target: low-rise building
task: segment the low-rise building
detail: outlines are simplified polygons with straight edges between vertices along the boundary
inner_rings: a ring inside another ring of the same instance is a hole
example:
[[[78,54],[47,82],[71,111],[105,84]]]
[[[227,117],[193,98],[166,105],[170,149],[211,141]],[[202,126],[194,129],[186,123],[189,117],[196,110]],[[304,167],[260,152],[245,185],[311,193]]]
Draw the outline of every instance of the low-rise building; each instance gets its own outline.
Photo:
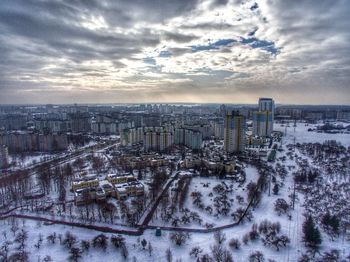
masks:
[[[202,161],[199,157],[195,157],[189,156],[185,158],[184,164],[185,168],[189,168],[187,169],[193,168],[197,166],[200,166],[202,162]]]
[[[106,178],[108,182],[110,182],[112,184],[118,184],[130,182],[136,180],[132,175],[128,175],[112,174],[108,174]]]
[[[92,187],[89,187],[85,188],[80,188],[74,191],[74,200],[76,205],[86,204],[91,202],[96,199],[96,188]]]
[[[95,201],[99,202],[103,201],[110,196],[115,197],[119,200],[124,200],[131,196],[140,196],[144,194],[144,185],[131,175],[126,175],[110,174],[106,176],[106,180],[99,181],[95,176],[87,176],[78,180],[72,182],[72,190],[74,193],[74,200],[77,205],[82,204],[90,203],[91,201]]]
[[[106,198],[106,194],[103,187],[102,186],[98,186],[96,189],[96,201],[104,201]]]
[[[106,180],[102,180],[101,182],[100,180],[100,185],[103,189],[105,193],[106,197],[115,196],[115,193],[114,188],[112,184]]]
[[[94,187],[98,187],[99,185],[99,180],[94,176],[88,176],[90,177],[81,178],[74,181],[73,180],[72,187],[72,191],[76,191],[77,189],[81,189]]]
[[[135,177],[131,175],[126,175],[110,174],[108,175],[107,176],[107,180],[113,185],[115,193],[115,197],[120,200],[123,200],[130,196],[139,196],[144,194],[144,187],[142,183],[138,181]]]

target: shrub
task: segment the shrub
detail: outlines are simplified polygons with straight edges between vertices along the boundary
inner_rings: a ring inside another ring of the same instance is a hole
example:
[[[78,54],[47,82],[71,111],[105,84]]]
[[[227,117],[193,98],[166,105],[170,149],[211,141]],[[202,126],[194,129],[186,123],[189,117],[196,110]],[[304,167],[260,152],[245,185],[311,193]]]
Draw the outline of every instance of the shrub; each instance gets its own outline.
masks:
[[[107,248],[108,242],[108,237],[103,234],[99,234],[101,235],[98,235],[93,239],[92,244],[93,242],[93,247],[98,248],[100,248],[104,250],[104,252]]]
[[[188,238],[189,238],[189,234],[184,232],[175,232],[170,234],[170,238],[176,245],[180,246],[185,243]]]
[[[239,240],[240,239],[234,238],[233,238],[229,241],[229,245],[231,248],[238,249],[240,248],[241,244]]]

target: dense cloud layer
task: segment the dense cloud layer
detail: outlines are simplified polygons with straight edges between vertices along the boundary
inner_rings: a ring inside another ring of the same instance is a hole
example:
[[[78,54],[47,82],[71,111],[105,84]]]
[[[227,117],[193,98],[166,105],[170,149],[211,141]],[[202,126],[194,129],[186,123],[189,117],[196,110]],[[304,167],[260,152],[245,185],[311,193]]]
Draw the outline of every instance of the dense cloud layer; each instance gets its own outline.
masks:
[[[258,1],[220,0],[194,1],[190,0],[172,1],[149,0],[145,1],[105,0],[4,0],[0,6],[0,103],[121,102],[203,102],[254,103],[259,96],[273,96],[280,103],[333,103],[350,104],[350,98],[350,38],[349,23],[350,4],[347,0],[301,1],[262,0]]]

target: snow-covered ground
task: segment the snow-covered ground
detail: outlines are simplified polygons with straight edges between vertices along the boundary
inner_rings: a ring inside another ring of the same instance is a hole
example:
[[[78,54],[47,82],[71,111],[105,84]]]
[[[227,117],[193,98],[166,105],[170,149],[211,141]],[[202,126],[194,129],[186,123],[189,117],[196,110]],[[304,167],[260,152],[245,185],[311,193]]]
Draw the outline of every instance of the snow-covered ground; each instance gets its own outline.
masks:
[[[295,136],[295,143],[313,143],[318,142],[322,143],[327,140],[335,140],[339,142],[346,147],[350,146],[350,134],[339,134],[319,133],[312,131],[309,132],[308,129],[312,128],[316,128],[317,124],[309,124],[297,122],[296,128],[293,123],[286,124],[274,123],[274,131],[280,131],[287,134],[282,138],[291,142],[292,144]]]
[[[305,210],[303,193],[297,191],[295,206],[289,211],[290,217],[286,214],[278,215],[274,209],[275,201],[281,197],[291,204],[291,195],[294,190],[293,174],[299,167],[296,162],[297,158],[308,159],[310,164],[313,160],[296,150],[291,155],[287,145],[295,143],[314,142],[322,143],[326,140],[335,140],[346,146],[350,146],[350,134],[330,134],[306,131],[314,125],[299,123],[294,127],[292,123],[287,127],[280,124],[275,124],[275,130],[283,132],[287,131],[282,141],[282,150],[277,153],[276,162],[268,164],[277,169],[278,164],[286,166],[286,176],[276,175],[276,180],[280,187],[277,195],[264,193],[260,205],[252,211],[253,216],[252,221],[244,221],[241,225],[222,230],[226,237],[226,241],[222,245],[232,253],[234,261],[247,262],[250,254],[255,251],[260,251],[264,254],[265,260],[272,259],[279,262],[297,261],[306,251],[303,241],[302,225],[304,221]],[[171,232],[163,230],[161,237],[155,236],[155,230],[147,229],[141,237],[131,236],[124,236],[129,253],[128,261],[166,261],[166,250],[170,248],[173,255],[173,261],[196,261],[189,254],[193,247],[199,247],[203,250],[202,254],[206,253],[211,254],[211,247],[215,245],[214,233],[191,233],[187,243],[181,246],[176,246],[169,238]],[[58,243],[52,245],[46,241],[46,237],[54,232],[64,235],[68,230],[76,235],[79,240],[90,240],[102,232],[60,225],[47,225],[29,220],[18,220],[19,227],[25,228],[29,234],[28,246],[30,261],[42,261],[46,255],[50,255],[54,261],[68,261],[69,249]],[[217,225],[223,225],[233,221],[231,217],[215,217],[199,210],[192,202],[191,192],[198,191],[202,193],[205,206],[212,204],[213,196],[209,196],[214,186],[223,182],[215,177],[208,178],[194,177],[190,184],[187,197],[184,206],[199,213],[203,220],[203,224],[207,222]],[[242,239],[251,229],[254,223],[258,224],[266,219],[272,222],[279,222],[281,226],[281,234],[288,236],[291,243],[277,251],[275,247],[269,246],[264,246],[262,240],[249,240],[247,244],[243,244]],[[89,252],[83,253],[81,261],[124,261],[120,251],[116,249],[109,243],[106,251],[91,247]],[[341,235],[332,239],[321,229],[323,243],[320,248],[320,253],[336,248],[340,253],[340,258],[344,258],[350,254],[350,242]],[[246,168],[247,177],[244,186],[239,187],[237,183],[232,183],[233,193],[228,197],[233,199],[233,211],[238,205],[235,196],[240,195],[244,196],[244,203],[246,204],[246,194],[243,188],[251,181],[256,181],[258,176],[257,170],[249,164]],[[7,232],[7,239],[12,240],[13,236],[9,219],[0,221],[1,232]],[[241,240],[241,246],[239,250],[231,249],[228,244],[233,237]],[[152,254],[150,254],[147,247],[144,251],[140,243],[143,238],[152,244]],[[40,249],[33,247],[41,233],[45,237]],[[158,225],[165,223],[156,217],[151,224]],[[200,228],[199,224],[193,223],[184,227]],[[6,241],[3,233],[0,237],[0,246]],[[18,244],[12,244],[9,249],[13,252]],[[232,182],[224,180],[228,185]],[[204,187],[204,183],[209,185]],[[106,236],[111,237],[111,233]]]
[[[181,223],[181,227],[194,228],[205,228],[207,223],[215,227],[229,224],[235,222],[230,214],[238,208],[245,208],[247,205],[247,196],[246,185],[251,182],[256,182],[259,176],[257,169],[249,164],[245,170],[246,175],[246,179],[244,183],[237,183],[230,179],[220,179],[216,177],[193,177],[191,181],[183,208],[187,209],[191,212],[195,212],[199,214],[200,218],[202,219],[202,223],[200,224],[195,221],[191,223],[185,224]],[[215,198],[220,195],[212,189],[221,185],[229,188],[230,192],[227,194],[231,212],[226,215],[218,214],[215,207]],[[163,221],[159,215],[153,219],[151,224],[157,226],[171,226],[171,221]],[[195,205],[192,195],[195,192],[200,192],[202,195],[202,203],[204,207],[203,209]],[[174,213],[173,217],[181,218],[184,213],[179,210]],[[243,203],[238,203],[236,197],[239,196],[243,198]],[[211,206],[212,210],[210,213],[204,208]],[[156,213],[160,214],[160,211]]]
[[[64,155],[61,153],[57,154],[39,153],[26,154],[20,155],[11,155],[9,156],[9,160],[10,164],[14,164],[16,166],[22,168],[29,167],[29,166],[37,164],[41,162],[47,161],[59,156]]]

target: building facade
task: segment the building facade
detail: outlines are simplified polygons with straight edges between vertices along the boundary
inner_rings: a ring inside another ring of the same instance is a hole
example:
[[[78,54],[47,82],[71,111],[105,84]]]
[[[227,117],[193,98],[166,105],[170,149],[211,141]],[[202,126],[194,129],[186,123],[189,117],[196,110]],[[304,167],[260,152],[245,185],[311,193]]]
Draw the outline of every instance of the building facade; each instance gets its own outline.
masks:
[[[183,128],[176,128],[175,131],[174,143],[178,145],[183,145],[194,150],[198,150],[202,147],[203,137],[202,133],[200,131],[191,129]]]
[[[224,130],[224,148],[225,152],[230,153],[236,153],[244,151],[245,147],[245,134],[246,124],[245,117],[241,115],[237,112],[236,111],[232,111],[232,112],[227,113],[225,117]]]
[[[275,109],[274,100],[271,98],[259,98],[259,111],[271,111],[273,116]]]
[[[35,151],[46,152],[66,150],[68,146],[68,142],[66,134],[42,134],[27,132],[9,132],[11,133],[0,134],[0,145],[5,145],[10,152],[28,152]]]
[[[269,114],[267,118],[268,121],[271,117],[271,121],[269,124],[269,130],[271,127],[271,132],[273,131],[273,123],[275,119],[275,101],[271,98],[266,98],[262,97],[264,98],[259,98],[259,112],[269,111]],[[261,118],[264,118],[262,115]],[[271,135],[271,133],[269,134]]]
[[[172,147],[174,143],[174,140],[173,133],[162,130],[156,129],[156,128],[152,130],[149,129],[144,132],[143,144],[145,152],[146,151],[158,151],[162,152]]]
[[[253,135],[256,136],[266,137],[271,136],[271,134],[273,130],[273,123],[272,112],[270,111],[258,111],[253,113]]]

